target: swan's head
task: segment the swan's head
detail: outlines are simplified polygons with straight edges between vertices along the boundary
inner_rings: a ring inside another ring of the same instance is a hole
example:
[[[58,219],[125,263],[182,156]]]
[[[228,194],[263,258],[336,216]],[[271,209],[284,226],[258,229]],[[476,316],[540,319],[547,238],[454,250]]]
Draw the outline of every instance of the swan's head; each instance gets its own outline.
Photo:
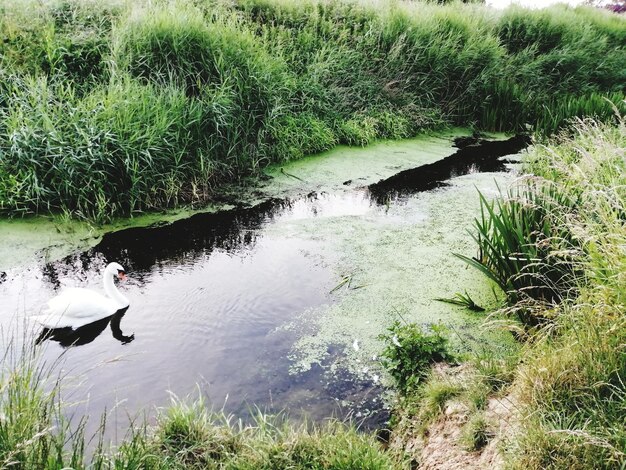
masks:
[[[105,267],[105,272],[110,274],[113,276],[117,276],[119,279],[124,280],[128,277],[126,277],[125,269],[118,263],[115,262],[108,264],[106,268]]]

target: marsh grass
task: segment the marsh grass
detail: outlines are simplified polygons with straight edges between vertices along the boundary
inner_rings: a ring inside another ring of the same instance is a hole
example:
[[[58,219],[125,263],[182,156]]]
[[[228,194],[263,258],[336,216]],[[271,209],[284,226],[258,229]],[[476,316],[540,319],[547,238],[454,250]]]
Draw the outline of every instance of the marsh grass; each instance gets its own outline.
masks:
[[[480,305],[476,304],[469,294],[465,290],[465,293],[456,293],[453,297],[447,298],[435,298],[434,300],[441,302],[448,303],[454,305],[462,306],[472,311],[477,312],[484,312],[485,308],[481,307]]]
[[[585,115],[611,120],[624,95],[625,25],[617,16],[587,8],[534,11],[511,9],[498,15],[478,5],[375,1],[366,2],[307,0],[298,3],[277,0],[122,2],[1,0],[0,4],[0,172],[0,212],[11,214],[62,212],[99,221],[148,210],[206,200],[219,185],[259,171],[264,166],[333,148],[337,144],[366,145],[377,139],[411,137],[422,131],[453,124],[483,129],[514,131],[531,127],[539,133],[552,133],[574,116]]]
[[[626,342],[626,263],[624,222],[626,215],[626,122],[617,111],[615,123],[609,124],[590,119],[577,119],[572,127],[533,149],[524,162],[527,175],[492,203],[481,195],[483,210],[475,225],[479,253],[476,258],[463,258],[501,286],[507,292],[509,305],[500,313],[516,315],[513,324],[491,315],[488,324],[516,329],[521,345],[508,349],[479,348],[466,355],[468,374],[452,383],[449,375],[434,374],[401,398],[397,432],[410,438],[416,434],[426,434],[431,423],[439,417],[450,390],[454,390],[454,399],[467,407],[469,417],[459,443],[470,451],[480,451],[492,437],[489,409],[493,399],[505,398],[514,415],[504,432],[499,431],[506,467],[514,469],[626,469],[626,353],[624,349]]]
[[[472,258],[462,255],[455,255],[478,269],[495,282],[507,294],[509,303],[518,306],[514,311],[523,323],[532,326],[542,321],[542,316],[530,305],[524,305],[521,301],[539,302],[543,305],[556,303],[577,296],[577,280],[581,275],[578,261],[581,254],[580,242],[567,223],[569,218],[576,217],[580,202],[577,194],[563,190],[555,184],[540,178],[527,177],[492,202],[480,194],[481,215],[475,222],[475,231],[471,232],[479,248],[478,256]]]
[[[31,343],[19,341],[15,335],[6,339],[2,360],[2,369],[0,377],[0,467],[5,468],[29,469],[34,468],[62,468],[66,467],[81,468],[84,456],[84,443],[82,431],[83,421],[79,419],[72,432],[70,423],[60,411],[60,383],[61,377],[58,373],[57,364],[46,364],[41,360],[40,351]]]

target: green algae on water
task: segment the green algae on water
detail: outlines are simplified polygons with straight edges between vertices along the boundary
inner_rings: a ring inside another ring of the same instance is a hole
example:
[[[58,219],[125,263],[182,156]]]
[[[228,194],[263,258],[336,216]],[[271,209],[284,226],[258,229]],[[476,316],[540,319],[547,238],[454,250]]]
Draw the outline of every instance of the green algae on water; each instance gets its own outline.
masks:
[[[162,212],[142,214],[131,218],[121,218],[105,225],[95,225],[87,221],[77,220],[64,217],[39,216],[5,219],[0,218],[0,271],[27,264],[40,260],[53,261],[74,252],[88,249],[96,245],[106,233],[132,227],[145,227],[156,224],[164,224],[188,217],[199,212],[210,212],[232,208],[233,206],[209,206],[200,211],[184,208]]]
[[[496,344],[509,341],[506,335],[484,331],[483,325],[485,317],[434,299],[467,291],[476,302],[488,310],[493,310],[498,304],[493,285],[478,271],[470,268],[451,253],[459,253],[469,256],[476,254],[473,240],[468,231],[479,208],[477,188],[486,194],[497,195],[497,185],[505,185],[510,176],[499,174],[483,174],[475,173],[454,179],[450,187],[423,193],[385,208],[373,208],[370,213],[359,216],[332,217],[298,222],[280,229],[292,231],[293,236],[304,237],[314,232],[316,239],[324,239],[336,249],[338,260],[335,269],[338,287],[331,295],[336,299],[332,305],[308,312],[286,327],[303,331],[292,352],[293,372],[307,370],[313,364],[328,364],[331,369],[346,368],[355,373],[377,380],[381,375],[377,357],[383,346],[378,338],[395,320],[424,325],[439,323],[448,326],[453,344],[457,350],[469,349],[485,342]],[[331,359],[329,351],[336,350],[338,344],[341,351]]]

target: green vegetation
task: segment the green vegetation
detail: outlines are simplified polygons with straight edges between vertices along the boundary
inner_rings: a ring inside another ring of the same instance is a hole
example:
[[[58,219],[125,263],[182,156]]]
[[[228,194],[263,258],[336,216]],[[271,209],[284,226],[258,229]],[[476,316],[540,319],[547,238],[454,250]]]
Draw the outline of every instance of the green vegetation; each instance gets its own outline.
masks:
[[[484,447],[489,441],[491,437],[490,433],[487,429],[487,423],[483,413],[477,412],[470,417],[468,421],[463,427],[463,433],[461,437],[461,442],[466,449],[470,451],[477,451]]]
[[[420,326],[413,324],[402,324],[397,321],[389,329],[389,333],[380,337],[388,344],[381,355],[381,361],[395,382],[395,384],[401,392],[406,393],[415,389],[428,374],[431,365],[436,362],[440,362],[453,359],[447,350],[447,338],[443,335],[442,326],[432,325],[432,333],[425,333]]]
[[[524,355],[523,364],[518,369],[516,380],[519,385],[525,420],[520,440],[510,444],[515,465],[520,468],[623,468],[626,463],[626,350],[625,294],[626,240],[623,223],[626,212],[626,167],[624,157],[626,145],[626,123],[622,117],[615,127],[581,119],[576,125],[574,138],[562,137],[550,148],[540,147],[526,166],[535,176],[534,188],[547,186],[563,200],[578,200],[578,205],[561,207],[563,224],[553,230],[555,243],[549,249],[556,254],[552,258],[554,265],[561,261],[562,239],[573,240],[576,249],[569,250],[567,264],[575,264],[575,299],[569,295],[570,286],[566,282],[559,296],[563,301],[533,308],[545,319],[542,327],[532,334],[532,345]]]
[[[25,346],[20,349],[12,341],[4,350],[0,380],[0,467],[21,469],[77,467],[83,458],[83,442],[69,431],[70,425],[60,413],[57,384],[60,379],[53,374],[52,369],[41,362],[34,346]],[[83,423],[77,423],[76,428],[79,434]]]
[[[464,407],[466,420],[458,441],[449,443],[477,452],[495,436],[488,418],[490,398],[507,403],[504,420],[509,420],[511,409],[516,410],[501,443],[508,468],[555,469],[603,469],[626,468],[626,331],[625,310],[626,236],[623,223],[626,212],[626,121],[619,116],[616,123],[610,124],[581,118],[569,129],[543,145],[537,145],[525,163],[527,176],[493,203],[481,196],[483,211],[475,226],[480,255],[466,261],[477,267],[506,291],[508,305],[500,312],[512,317],[510,322],[493,322],[511,328],[521,341],[521,347],[508,350],[476,350],[466,356],[463,373],[454,373],[454,367],[442,374],[435,369],[427,381],[405,392],[400,401],[397,432],[406,436],[427,435],[428,426],[442,415],[447,402],[452,399]]]
[[[465,293],[456,293],[453,297],[447,298],[436,298],[435,300],[442,302],[465,307],[470,310],[476,312],[484,312],[485,308],[481,307],[480,305],[476,304],[469,294],[465,290]]]
[[[182,203],[203,202],[221,184],[257,172],[262,166],[325,150],[338,144],[365,145],[379,138],[403,138],[434,127],[454,124],[494,130],[520,130],[529,125],[540,133],[552,133],[572,116],[591,115],[610,120],[614,114],[610,103],[621,104],[626,80],[626,24],[619,16],[589,8],[569,9],[561,7],[540,11],[511,9],[499,14],[479,5],[386,2],[246,0],[167,0],[156,2],[119,2],[2,0],[0,6],[0,209],[6,215],[62,211],[98,221]]]
[[[295,426],[278,417],[268,417],[259,412],[253,425],[245,425],[221,414],[212,414],[200,399],[189,405],[176,400],[159,416],[154,427],[137,421],[128,432],[126,438],[116,450],[104,443],[101,432],[96,437],[88,462],[85,450],[84,421],[72,422],[65,420],[59,393],[63,377],[57,374],[60,368],[43,362],[34,347],[18,349],[11,343],[4,352],[2,373],[0,379],[0,467],[20,469],[87,469],[219,469],[284,469],[387,470],[400,467],[399,461],[389,453],[385,453],[375,437],[338,422],[331,422],[319,427]],[[100,431],[106,427],[103,420]]]
[[[578,242],[567,226],[567,217],[580,203],[578,195],[561,192],[556,184],[546,184],[531,177],[517,187],[508,190],[506,194],[492,202],[481,196],[482,210],[480,219],[476,221],[477,234],[475,238],[479,247],[478,258],[459,257],[483,272],[506,292],[512,305],[524,299],[541,300],[546,302],[561,301],[576,294],[577,267],[573,260],[580,249]],[[538,319],[525,310],[519,310],[523,323],[535,324]]]
[[[626,296],[625,173],[626,123],[619,116],[626,89],[626,22],[620,16],[589,8],[530,11],[513,8],[499,14],[477,5],[382,1],[184,0],[127,3],[105,2],[0,0],[0,213],[7,214],[58,212],[99,221],[183,203],[204,202],[219,185],[253,174],[269,163],[285,161],[341,145],[365,145],[379,138],[403,138],[433,128],[458,124],[479,129],[514,131],[530,128],[539,135],[551,135],[575,117],[594,116],[579,120],[526,161],[528,176],[493,203],[482,197],[482,213],[476,223],[477,258],[463,258],[503,288],[518,337],[526,341],[520,351],[475,353],[468,376],[453,382],[428,377],[432,363],[451,359],[442,333],[426,334],[418,325],[393,325],[382,360],[404,396],[404,413],[418,415],[408,429],[422,431],[453,399],[465,404],[472,413],[462,438],[467,449],[478,450],[491,438],[484,412],[491,396],[516,390],[521,423],[518,436],[506,442],[505,453],[511,468],[626,468]],[[298,428],[260,416],[251,427],[212,414],[201,404],[174,403],[153,426],[136,425],[116,452],[101,443],[92,456],[94,468],[391,468],[399,464],[370,437],[338,424],[316,429]],[[60,411],[59,378],[38,362],[36,352],[27,347],[20,351],[6,350],[0,382],[0,466],[18,468],[86,468],[82,422],[69,423]],[[478,308],[468,294],[446,300]]]

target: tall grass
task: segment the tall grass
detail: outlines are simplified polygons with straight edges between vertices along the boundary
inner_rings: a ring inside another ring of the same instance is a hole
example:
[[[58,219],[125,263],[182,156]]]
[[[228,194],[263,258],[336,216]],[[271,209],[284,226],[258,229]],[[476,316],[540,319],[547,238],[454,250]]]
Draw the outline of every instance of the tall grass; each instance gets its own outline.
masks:
[[[84,456],[84,444],[82,432],[83,421],[76,422],[74,428],[75,432],[71,431],[72,426],[64,417],[59,408],[59,380],[58,371],[54,364],[50,365],[44,364],[37,349],[25,341],[21,347],[13,336],[5,344],[0,375],[0,467],[21,469],[42,468],[81,468]]]
[[[474,227],[479,256],[473,258],[461,257],[485,273],[507,293],[509,306],[500,313],[515,313],[518,323],[507,322],[524,342],[510,349],[498,351],[491,345],[483,350],[471,352],[461,373],[445,373],[445,368],[434,369],[427,381],[411,389],[404,388],[397,421],[397,437],[402,442],[410,442],[418,435],[428,436],[429,426],[441,416],[450,397],[467,407],[467,419],[458,444],[470,451],[479,451],[497,431],[489,421],[489,403],[503,396],[512,415],[499,423],[505,469],[626,469],[626,279],[626,120],[617,113],[615,123],[604,123],[591,119],[577,119],[573,126],[540,145],[536,145],[524,162],[526,175],[493,202],[481,196],[482,212]],[[422,361],[407,357],[403,370],[422,365]],[[446,439],[438,434],[433,439]]]
[[[576,297],[577,291],[577,281],[581,275],[579,261],[581,254],[581,242],[567,223],[577,213],[581,195],[564,192],[560,185],[535,177],[527,177],[497,199],[490,201],[480,194],[481,216],[476,220],[474,237],[479,248],[478,257],[472,258],[461,255],[457,256],[484,273],[497,284],[507,294],[509,303],[517,307],[516,311],[523,323],[533,326],[542,320],[528,302],[532,303],[541,302],[541,307]]]
[[[530,127],[540,133],[551,134],[576,115],[612,119],[611,102],[620,106],[625,92],[626,22],[616,15],[587,8],[528,11],[514,8],[499,14],[479,5],[381,1],[271,0],[169,0],[158,2],[1,1],[0,13],[0,211],[11,214],[58,211],[104,221],[110,217],[207,199],[216,186],[257,171],[265,165],[328,149],[338,144],[365,145],[378,138],[405,138],[427,129],[449,125],[469,125],[484,129],[515,131]]]
[[[626,468],[626,349],[626,303],[624,275],[626,271],[626,238],[623,223],[626,212],[626,122],[619,116],[617,124],[609,125],[592,120],[578,120],[573,128],[557,137],[548,146],[538,146],[526,163],[526,170],[535,176],[527,178],[506,198],[494,203],[483,202],[484,213],[477,223],[480,256],[472,262],[509,292],[509,299],[525,325],[534,326],[514,376],[523,417],[520,433],[507,443],[511,468]],[[539,305],[529,299],[542,301]]]

